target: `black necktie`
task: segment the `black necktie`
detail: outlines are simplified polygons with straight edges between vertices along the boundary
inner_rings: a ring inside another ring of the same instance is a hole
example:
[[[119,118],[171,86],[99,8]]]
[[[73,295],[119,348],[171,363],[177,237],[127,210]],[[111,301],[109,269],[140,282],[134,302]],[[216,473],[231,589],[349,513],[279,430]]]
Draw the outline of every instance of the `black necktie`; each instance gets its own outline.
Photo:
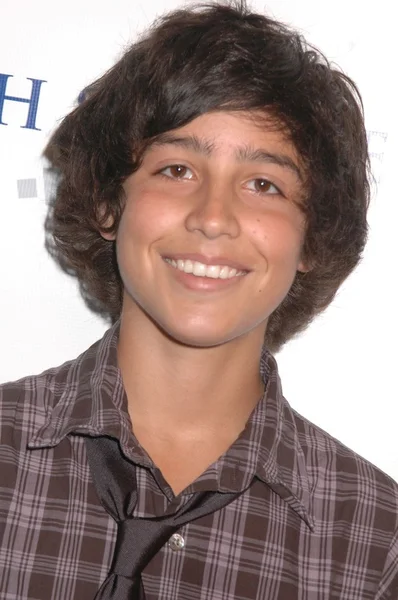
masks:
[[[201,492],[195,493],[189,501],[174,514],[148,519],[131,517],[137,500],[135,465],[123,457],[117,441],[111,438],[103,437],[92,438],[85,437],[86,447],[90,469],[99,499],[106,510],[118,524],[116,544],[110,573],[96,594],[95,600],[145,600],[145,594],[140,573],[174,532],[186,523],[211,513],[227,505],[242,493]]]

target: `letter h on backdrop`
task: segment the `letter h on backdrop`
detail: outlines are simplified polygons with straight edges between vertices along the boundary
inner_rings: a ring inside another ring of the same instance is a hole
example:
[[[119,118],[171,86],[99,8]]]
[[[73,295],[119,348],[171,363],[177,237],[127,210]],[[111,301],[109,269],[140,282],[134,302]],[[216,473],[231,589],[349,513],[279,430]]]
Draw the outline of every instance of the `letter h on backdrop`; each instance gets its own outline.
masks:
[[[24,98],[10,95],[6,95],[6,91],[8,79],[14,76],[7,74],[0,74],[0,125],[6,125],[8,124],[3,122],[3,109],[5,100],[23,103],[27,103],[29,107],[26,123],[20,127],[23,128],[40,131],[40,129],[36,127],[36,120],[41,87],[42,83],[47,82],[44,80],[30,78],[26,78],[32,82],[31,94],[30,98]]]

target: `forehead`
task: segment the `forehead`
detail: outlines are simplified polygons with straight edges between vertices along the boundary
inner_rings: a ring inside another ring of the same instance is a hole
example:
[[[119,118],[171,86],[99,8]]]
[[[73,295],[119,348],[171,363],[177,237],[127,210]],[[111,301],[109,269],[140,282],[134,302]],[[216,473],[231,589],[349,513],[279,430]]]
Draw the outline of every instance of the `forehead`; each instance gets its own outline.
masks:
[[[149,141],[146,149],[164,149],[171,151],[176,148],[184,149],[210,158],[223,156],[241,163],[246,162],[272,162],[290,170],[302,181],[303,172],[297,151],[289,136],[285,127],[269,115],[262,112],[224,111],[215,111],[203,114],[182,127],[161,134]]]
[[[276,144],[290,146],[294,153],[294,147],[289,138],[288,132],[281,122],[276,119],[266,112],[260,111],[236,111],[218,110],[205,113],[194,119],[185,125],[156,136],[153,141],[157,140],[161,141],[171,133],[185,133],[194,132],[206,140],[209,151],[217,148],[217,143],[228,142],[232,143],[249,139],[255,139],[265,141]]]

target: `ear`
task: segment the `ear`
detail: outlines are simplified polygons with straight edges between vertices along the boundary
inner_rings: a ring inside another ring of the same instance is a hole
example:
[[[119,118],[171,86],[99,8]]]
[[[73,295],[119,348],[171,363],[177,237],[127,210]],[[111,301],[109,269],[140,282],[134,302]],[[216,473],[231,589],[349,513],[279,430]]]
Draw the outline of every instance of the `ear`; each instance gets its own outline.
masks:
[[[297,270],[302,273],[306,273],[310,271],[311,269],[311,267],[307,265],[304,261],[300,261],[298,265]]]
[[[101,224],[101,228],[99,228],[99,232],[102,237],[106,240],[109,241],[114,241],[116,238],[116,232],[110,232],[105,230],[113,226],[114,221],[112,216],[109,216],[104,223]],[[106,229],[101,229],[104,228]]]
[[[101,230],[99,230],[100,235],[106,240],[109,241],[115,241],[116,237],[116,233],[114,232],[112,232],[112,233]]]
[[[313,269],[314,265],[313,265],[311,260],[309,259],[305,259],[302,257],[298,264],[297,269],[298,272],[305,273],[309,272]]]

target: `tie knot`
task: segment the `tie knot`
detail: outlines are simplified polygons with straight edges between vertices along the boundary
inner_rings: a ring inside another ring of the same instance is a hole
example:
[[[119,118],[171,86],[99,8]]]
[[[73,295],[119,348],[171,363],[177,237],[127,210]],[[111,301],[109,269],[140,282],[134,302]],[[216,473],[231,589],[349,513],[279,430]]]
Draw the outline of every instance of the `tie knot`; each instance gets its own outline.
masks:
[[[175,514],[151,519],[130,518],[137,498],[135,466],[121,455],[118,441],[104,437],[85,437],[87,454],[96,490],[103,506],[117,523],[118,528],[113,560],[109,575],[96,595],[95,600],[143,600],[145,596],[140,573],[164,545],[173,533],[189,522],[219,510],[237,498],[243,491],[235,493],[201,492],[194,494]]]

